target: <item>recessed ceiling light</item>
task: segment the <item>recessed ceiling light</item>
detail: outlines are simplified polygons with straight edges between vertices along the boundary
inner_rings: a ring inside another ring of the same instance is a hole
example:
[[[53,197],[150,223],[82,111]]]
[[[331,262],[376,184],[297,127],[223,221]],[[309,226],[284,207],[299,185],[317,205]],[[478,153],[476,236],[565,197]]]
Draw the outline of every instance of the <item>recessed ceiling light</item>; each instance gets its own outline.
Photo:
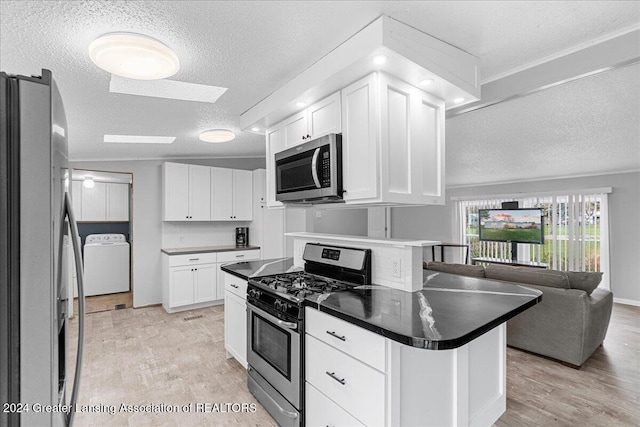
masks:
[[[378,55],[377,55],[372,58],[372,62],[377,65],[380,65],[386,62],[388,58],[386,55],[380,54]]]
[[[303,108],[307,106],[307,104],[305,102],[299,101],[295,103],[296,107]]]
[[[205,142],[215,143],[219,143],[231,141],[231,140],[235,139],[235,135],[232,131],[223,129],[216,129],[210,130],[205,131],[200,134],[199,139]]]
[[[95,187],[95,183],[92,177],[85,177],[85,179],[83,181],[83,186],[86,188],[93,188]]]
[[[92,61],[101,68],[113,74],[131,79],[150,80],[164,79],[173,75],[179,70],[180,66],[178,57],[171,49],[159,41],[146,36],[132,33],[110,33],[102,36],[93,41],[89,46],[89,54]]]
[[[465,98],[461,97],[460,98],[456,98],[452,101],[457,104],[461,103],[465,101]]]
[[[257,127],[253,127],[252,129],[251,127],[251,131],[255,132],[259,132],[261,130]]]
[[[419,82],[423,86],[428,86],[434,83],[434,80],[432,79],[425,79]]]
[[[138,143],[153,144],[168,144],[173,142],[177,137],[157,136],[151,136],[129,135],[104,135],[103,142],[106,143],[133,143],[140,144]]]

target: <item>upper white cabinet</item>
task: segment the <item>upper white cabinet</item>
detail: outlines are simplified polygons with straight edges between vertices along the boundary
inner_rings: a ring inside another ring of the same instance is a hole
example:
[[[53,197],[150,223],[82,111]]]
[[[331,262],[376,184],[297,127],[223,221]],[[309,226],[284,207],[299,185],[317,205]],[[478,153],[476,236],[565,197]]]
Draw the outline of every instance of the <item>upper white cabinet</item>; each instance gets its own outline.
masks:
[[[444,203],[444,118],[445,106],[444,101],[384,73],[373,73],[342,90],[343,115],[343,176],[346,202],[352,204],[368,204],[423,205]]]
[[[205,166],[170,163],[163,163],[163,221],[210,221],[210,205],[211,189],[210,168]]]
[[[283,207],[283,202],[276,201],[275,162],[275,154],[281,151],[285,148],[285,134],[284,123],[280,123],[267,130],[266,135],[266,188],[267,206],[271,208]]]
[[[211,220],[222,220],[251,221],[253,216],[252,208],[253,190],[252,175],[251,171],[219,168],[211,168]]]
[[[82,181],[76,180],[72,182],[72,194],[74,213],[77,221],[94,222],[122,222],[129,221],[129,184],[123,183],[114,183],[96,182],[93,188],[83,187]]]
[[[340,92],[337,92],[332,95],[314,104],[302,111],[283,121],[284,132],[285,148],[289,148],[330,133],[341,133],[341,105]]]

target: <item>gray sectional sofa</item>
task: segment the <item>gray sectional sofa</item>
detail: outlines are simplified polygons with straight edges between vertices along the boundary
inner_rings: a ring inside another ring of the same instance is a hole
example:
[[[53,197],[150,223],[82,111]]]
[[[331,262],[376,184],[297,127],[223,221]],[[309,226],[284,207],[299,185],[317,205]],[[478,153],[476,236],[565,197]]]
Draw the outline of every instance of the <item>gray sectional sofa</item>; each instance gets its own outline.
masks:
[[[507,345],[559,360],[574,367],[580,367],[602,343],[606,334],[612,310],[613,299],[612,292],[598,287],[601,279],[601,273],[580,272],[567,272],[524,267],[501,266],[492,264],[482,266],[436,262],[424,263],[425,269],[463,275],[517,283],[543,292],[542,302],[520,314],[507,322]]]

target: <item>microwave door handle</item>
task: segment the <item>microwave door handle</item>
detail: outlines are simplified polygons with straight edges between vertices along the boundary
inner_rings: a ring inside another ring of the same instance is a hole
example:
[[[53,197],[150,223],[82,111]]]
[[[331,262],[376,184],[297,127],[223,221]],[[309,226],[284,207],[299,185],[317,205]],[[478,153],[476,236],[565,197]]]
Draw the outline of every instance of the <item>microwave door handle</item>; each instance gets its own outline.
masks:
[[[321,188],[320,182],[318,177],[317,168],[317,162],[318,158],[321,148],[316,148],[313,155],[311,169],[312,167],[312,176],[317,189]]]

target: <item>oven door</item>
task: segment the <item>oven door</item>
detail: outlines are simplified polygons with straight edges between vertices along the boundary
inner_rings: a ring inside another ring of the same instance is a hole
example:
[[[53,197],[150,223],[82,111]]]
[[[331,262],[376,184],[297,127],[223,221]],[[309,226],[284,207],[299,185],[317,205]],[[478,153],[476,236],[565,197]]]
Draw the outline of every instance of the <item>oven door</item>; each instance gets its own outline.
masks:
[[[248,329],[247,360],[249,365],[254,369],[287,400],[295,407],[300,409],[301,405],[300,398],[300,388],[301,380],[300,361],[301,353],[299,324],[295,322],[286,322],[247,302]]]

